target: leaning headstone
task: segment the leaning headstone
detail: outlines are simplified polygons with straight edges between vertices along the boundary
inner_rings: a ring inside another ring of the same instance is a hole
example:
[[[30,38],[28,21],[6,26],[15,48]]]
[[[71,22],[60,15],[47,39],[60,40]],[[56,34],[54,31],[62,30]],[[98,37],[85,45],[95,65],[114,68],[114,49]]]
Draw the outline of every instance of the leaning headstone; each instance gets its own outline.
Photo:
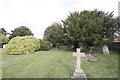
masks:
[[[4,44],[3,47],[4,49],[6,46],[6,44]]]
[[[83,78],[84,80],[88,79],[87,78],[85,74],[81,68],[81,63],[80,50],[78,47],[77,49],[76,52],[77,50],[76,57],[76,61],[75,72],[73,74],[72,78]],[[74,52],[74,54],[75,54],[75,53]]]
[[[107,45],[103,45],[105,46],[102,46],[103,54],[109,54],[110,53]]]

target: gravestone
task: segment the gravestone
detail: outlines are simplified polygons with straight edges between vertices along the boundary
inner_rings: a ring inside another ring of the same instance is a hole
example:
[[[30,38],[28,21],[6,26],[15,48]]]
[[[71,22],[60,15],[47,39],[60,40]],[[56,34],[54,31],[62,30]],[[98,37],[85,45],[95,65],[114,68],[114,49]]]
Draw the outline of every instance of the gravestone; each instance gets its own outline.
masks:
[[[81,68],[81,63],[80,50],[78,47],[77,49],[76,52],[77,50],[76,57],[76,61],[75,72],[73,73],[73,77],[71,78],[80,78],[87,79],[87,78],[85,74]]]
[[[103,54],[109,54],[110,53],[107,45],[103,45],[105,46],[102,46]]]
[[[4,44],[3,47],[4,49],[6,46],[6,44]]]

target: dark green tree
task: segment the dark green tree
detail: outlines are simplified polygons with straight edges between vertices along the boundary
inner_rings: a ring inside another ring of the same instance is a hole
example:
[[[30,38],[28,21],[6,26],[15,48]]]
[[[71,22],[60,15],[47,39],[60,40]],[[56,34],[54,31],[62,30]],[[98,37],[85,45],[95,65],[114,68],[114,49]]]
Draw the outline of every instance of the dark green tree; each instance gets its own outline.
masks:
[[[107,13],[105,14],[104,19],[104,27],[103,32],[104,32],[102,37],[107,37],[108,38],[113,37],[114,32],[117,30],[117,19],[112,16],[114,15],[113,12],[110,13],[109,14]]]
[[[113,42],[113,37],[115,32],[116,33],[118,30],[119,25],[118,27],[118,21],[116,17],[115,18],[113,12],[110,13],[108,12],[102,16],[105,18],[103,19],[104,23],[103,21],[104,26],[102,28],[102,33],[100,34],[101,40],[99,41],[102,46],[105,45],[109,44],[109,43]]]
[[[24,36],[33,35],[33,34],[30,29],[25,26],[21,26],[17,28],[15,28],[15,29],[10,32],[12,32],[9,37],[11,39],[17,36]]]
[[[46,28],[46,30],[45,30],[43,39],[48,40],[51,44],[52,42],[53,47],[54,47],[58,46],[59,48],[59,44],[60,46],[63,42],[62,39],[63,33],[63,29],[61,25],[62,24],[60,24],[56,22],[55,23]]]
[[[90,46],[99,45],[103,44],[103,42],[105,39],[105,38],[109,40],[111,39],[115,31],[116,27],[116,19],[114,19],[113,14],[113,12],[105,14],[103,11],[94,10],[92,11],[87,11],[85,10],[80,12],[76,12],[70,13],[70,14],[63,22],[62,20],[63,24],[66,38],[64,39],[66,43],[66,44],[74,46],[74,50],[75,49],[79,47],[84,45],[85,47],[89,49]]]
[[[7,31],[3,28],[0,28],[0,33],[5,35],[6,36],[7,35]]]
[[[81,26],[80,21],[82,24],[81,20],[82,21],[80,18],[80,13],[78,12],[73,12],[75,13],[70,13],[70,14],[67,18],[66,20],[62,21],[63,23],[65,35],[64,39],[65,37],[64,41],[65,40],[64,42],[66,42],[64,43],[70,46],[71,45],[73,45],[75,49],[76,48],[79,47],[79,43],[85,42],[84,41],[84,37],[83,33],[84,31],[82,27]]]
[[[116,21],[117,20],[116,32],[116,34],[120,36],[120,17],[117,17]]]

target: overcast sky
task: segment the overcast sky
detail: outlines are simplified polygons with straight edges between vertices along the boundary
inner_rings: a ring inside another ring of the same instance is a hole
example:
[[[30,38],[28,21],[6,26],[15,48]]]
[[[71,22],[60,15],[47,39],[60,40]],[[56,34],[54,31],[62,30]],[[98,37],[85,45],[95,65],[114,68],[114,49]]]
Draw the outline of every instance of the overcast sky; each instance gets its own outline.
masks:
[[[21,26],[25,26],[31,29],[35,36],[39,38],[42,38],[43,36],[44,30],[55,21],[60,22],[60,21],[65,19],[69,13],[70,12],[76,11],[91,10],[97,9],[100,10],[107,12],[110,11],[110,12],[114,11],[115,16],[118,16],[118,1],[120,0],[0,0],[0,28],[5,28],[9,33],[17,27]]]

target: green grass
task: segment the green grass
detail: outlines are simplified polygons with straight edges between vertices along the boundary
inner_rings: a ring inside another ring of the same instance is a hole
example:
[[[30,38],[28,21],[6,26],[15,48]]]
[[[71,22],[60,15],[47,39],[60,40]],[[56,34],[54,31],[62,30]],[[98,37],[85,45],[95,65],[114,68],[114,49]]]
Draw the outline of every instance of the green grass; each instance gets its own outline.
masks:
[[[71,52],[65,51],[58,51],[54,49],[50,51],[44,51],[46,52],[41,51],[33,53],[34,54],[22,55],[8,55],[3,52],[3,77],[8,78],[47,78],[45,77],[50,78],[69,78],[70,76],[71,71],[72,73],[74,63],[75,61],[74,57],[70,56],[73,54]]]
[[[0,80],[2,77],[2,55],[1,52],[2,54],[2,49],[0,49]]]
[[[76,61],[75,62],[75,57],[72,56],[72,51],[58,50],[53,49],[49,51],[39,51],[31,54],[21,55],[10,55],[6,54],[4,50],[3,51],[1,54],[2,54],[2,77],[5,78],[69,78],[71,73],[72,73],[74,69],[73,66],[74,66]],[[109,55],[103,55],[99,50],[97,53],[93,53],[93,54],[98,60],[99,61],[95,63],[91,63],[86,61],[82,61],[82,68],[86,74],[88,78],[117,78],[118,76],[118,56],[116,52],[111,52],[111,54]],[[0,49],[0,53],[1,51],[3,49]]]
[[[92,78],[118,78],[118,54],[115,52],[111,51],[110,55],[104,55],[100,52],[98,51],[97,53],[93,53],[93,57],[94,55],[98,60],[98,62],[92,62],[94,63],[83,61],[82,67],[85,72],[87,76],[87,77]]]

